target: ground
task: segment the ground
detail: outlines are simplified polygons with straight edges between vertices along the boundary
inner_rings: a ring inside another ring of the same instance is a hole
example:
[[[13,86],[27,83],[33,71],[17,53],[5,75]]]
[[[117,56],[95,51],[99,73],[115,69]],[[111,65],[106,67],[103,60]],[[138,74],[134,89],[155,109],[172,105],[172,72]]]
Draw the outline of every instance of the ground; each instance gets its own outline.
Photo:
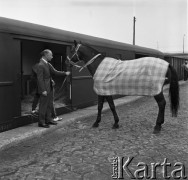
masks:
[[[134,175],[135,171],[144,167],[148,166],[148,176],[152,176],[151,168],[154,163],[164,164],[165,160],[172,165],[168,166],[166,172],[170,179],[174,179],[172,172],[178,168],[182,167],[182,171],[177,172],[176,176],[184,176],[180,179],[188,175],[188,113],[187,109],[188,105],[188,85],[185,84],[180,87],[180,109],[177,119],[171,116],[167,91],[163,92],[167,101],[165,117],[165,123],[160,134],[156,135],[152,134],[156,119],[158,110],[157,105],[153,97],[146,97],[117,108],[117,112],[120,119],[120,128],[116,130],[111,128],[114,122],[111,111],[103,113],[101,122],[98,128],[91,128],[96,118],[95,116],[71,123],[51,133],[25,142],[0,152],[0,179],[4,180],[13,179],[23,180],[21,179],[32,180],[36,179],[45,180],[108,180],[112,179],[113,172],[112,157],[124,157],[126,162],[128,157],[134,157],[128,168],[130,171],[128,174],[123,169],[123,178],[127,180],[131,179],[130,172]],[[156,170],[156,180],[165,179],[161,165]],[[143,171],[139,174],[140,178],[144,173]],[[142,163],[142,167],[137,165]]]

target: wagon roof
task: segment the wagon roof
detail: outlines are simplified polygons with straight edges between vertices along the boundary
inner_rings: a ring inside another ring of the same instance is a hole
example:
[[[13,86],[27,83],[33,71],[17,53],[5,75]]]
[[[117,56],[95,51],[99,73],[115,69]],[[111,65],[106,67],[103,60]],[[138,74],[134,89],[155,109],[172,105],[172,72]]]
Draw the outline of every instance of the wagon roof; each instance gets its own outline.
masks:
[[[188,60],[188,53],[165,53],[164,55],[168,57],[175,57],[180,59],[184,59]]]
[[[16,35],[20,35],[26,37],[40,38],[42,39],[49,40],[53,40],[61,42],[69,43],[69,44],[73,43],[74,40],[76,40],[96,46],[113,48],[130,51],[135,51],[133,52],[139,53],[153,55],[164,56],[164,54],[160,51],[154,49],[142,47],[140,46],[127,44],[125,43],[114,41],[96,37],[68,31],[63,30],[36,24],[26,22],[17,20],[10,19],[2,17],[0,17],[0,32],[4,32]]]

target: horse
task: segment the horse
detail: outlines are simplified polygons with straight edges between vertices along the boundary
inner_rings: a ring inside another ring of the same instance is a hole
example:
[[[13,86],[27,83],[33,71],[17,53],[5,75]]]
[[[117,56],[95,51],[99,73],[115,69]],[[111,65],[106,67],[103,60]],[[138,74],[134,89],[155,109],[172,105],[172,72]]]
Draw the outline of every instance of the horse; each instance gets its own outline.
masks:
[[[177,117],[179,106],[179,89],[178,76],[176,71],[173,67],[173,66],[168,63],[165,60],[157,58],[149,57],[148,56],[149,60],[153,58],[155,62],[158,67],[159,62],[162,63],[167,63],[167,68],[164,75],[162,77],[164,80],[161,87],[157,93],[158,94],[151,95],[149,96],[153,96],[157,103],[159,108],[156,123],[154,127],[153,133],[156,134],[160,132],[162,127],[162,125],[164,122],[165,109],[166,103],[163,92],[163,87],[166,82],[170,83],[169,84],[169,94],[170,106],[172,117]],[[95,49],[86,44],[81,43],[77,43],[74,39],[74,43],[71,49],[69,54],[67,56],[67,61],[73,66],[80,67],[76,64],[81,61],[85,62],[84,63],[80,70],[87,67],[89,71],[93,78],[95,77],[95,75],[103,62],[106,58],[106,56]],[[112,128],[115,129],[119,128],[119,118],[117,114],[113,99],[111,94],[106,94],[108,95],[97,93],[98,97],[98,111],[97,118],[93,125],[91,126],[94,128],[98,127],[101,120],[101,114],[103,107],[104,100],[106,99],[112,112],[114,117],[114,121],[115,121]],[[134,61],[137,61],[135,60],[131,60],[134,67]],[[152,73],[150,72],[148,70],[148,73]],[[95,83],[95,79],[94,78],[94,83]],[[146,95],[148,94],[144,94],[142,95]],[[117,59],[114,60],[118,61]],[[139,60],[142,61],[142,59]]]

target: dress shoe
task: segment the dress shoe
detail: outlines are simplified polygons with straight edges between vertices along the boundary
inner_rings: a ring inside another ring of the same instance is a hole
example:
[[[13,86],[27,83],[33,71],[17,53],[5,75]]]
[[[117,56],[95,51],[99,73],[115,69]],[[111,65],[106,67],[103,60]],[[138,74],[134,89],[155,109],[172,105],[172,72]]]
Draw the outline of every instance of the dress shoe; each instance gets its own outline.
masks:
[[[53,121],[51,121],[46,124],[50,125],[57,125],[57,122]]]
[[[37,111],[39,110],[35,109],[30,112],[34,114],[37,113],[39,112]]]
[[[61,119],[58,117],[56,117],[52,120],[55,121],[59,121]]]
[[[38,124],[38,127],[50,128],[48,127],[51,127],[47,124]]]

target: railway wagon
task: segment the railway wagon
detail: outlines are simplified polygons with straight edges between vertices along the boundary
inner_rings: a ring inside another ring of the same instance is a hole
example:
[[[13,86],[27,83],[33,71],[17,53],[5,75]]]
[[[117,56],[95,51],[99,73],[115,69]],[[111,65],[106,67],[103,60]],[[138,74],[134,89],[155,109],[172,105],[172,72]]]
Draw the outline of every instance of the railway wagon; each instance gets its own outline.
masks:
[[[164,59],[172,65],[176,70],[177,71],[179,80],[187,80],[188,75],[187,71],[181,66],[184,64],[185,60],[188,60],[188,58],[178,57],[175,56],[170,54],[165,54],[164,57]]]
[[[58,70],[70,70],[72,75],[67,78],[63,77],[53,77],[56,83],[55,88],[55,106],[58,115],[75,110],[75,109],[85,107],[96,103],[97,97],[93,90],[93,81],[87,69],[82,70],[81,72],[77,69],[66,64],[66,57],[69,52],[74,40],[80,41],[90,45],[108,56],[125,60],[129,60],[147,56],[158,57],[164,59],[164,54],[157,50],[113,41],[81,34],[48,27],[11,19],[4,18],[0,17],[0,57],[1,55],[0,64],[0,132],[1,132],[38,121],[31,114],[31,106],[36,86],[31,77],[31,69],[34,64],[39,61],[41,51],[47,48],[52,50],[53,56],[52,65]]]

